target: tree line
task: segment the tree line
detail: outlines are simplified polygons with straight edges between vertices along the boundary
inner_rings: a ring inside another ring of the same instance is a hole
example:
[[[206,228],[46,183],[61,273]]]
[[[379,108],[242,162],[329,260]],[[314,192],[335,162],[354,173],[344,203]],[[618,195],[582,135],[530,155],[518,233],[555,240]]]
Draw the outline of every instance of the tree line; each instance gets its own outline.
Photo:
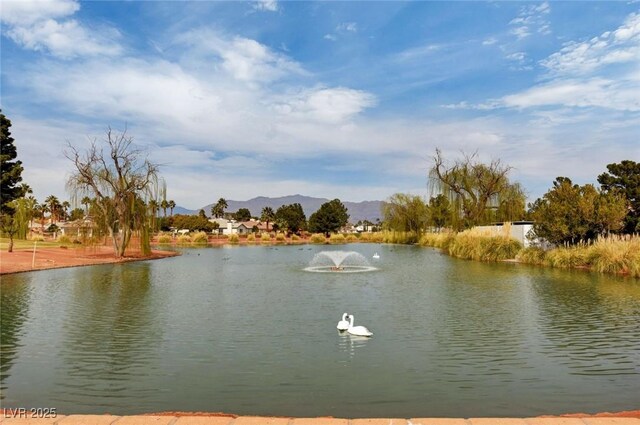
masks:
[[[553,181],[552,186],[542,197],[526,205],[526,196],[520,184],[509,181],[508,173],[512,168],[496,160],[486,163],[481,162],[475,153],[450,162],[446,162],[440,150],[436,150],[428,175],[432,195],[427,202],[419,196],[398,193],[392,196],[383,207],[384,226],[389,230],[420,233],[428,229],[439,231],[444,228],[460,231],[474,226],[531,219],[537,236],[555,244],[574,244],[593,240],[604,234],[631,234],[640,232],[640,163],[628,160],[607,165],[607,171],[597,177],[600,188],[592,184],[576,185],[567,177],[558,177]]]

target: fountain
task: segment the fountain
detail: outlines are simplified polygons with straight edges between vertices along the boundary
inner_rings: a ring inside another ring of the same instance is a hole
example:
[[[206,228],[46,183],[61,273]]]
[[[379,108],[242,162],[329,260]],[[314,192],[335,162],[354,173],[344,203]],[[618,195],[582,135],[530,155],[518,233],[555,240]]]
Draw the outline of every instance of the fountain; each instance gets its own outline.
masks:
[[[365,257],[359,253],[354,251],[323,251],[316,254],[309,264],[304,270],[314,272],[340,272],[344,273],[363,272],[377,270],[376,268],[371,266]]]

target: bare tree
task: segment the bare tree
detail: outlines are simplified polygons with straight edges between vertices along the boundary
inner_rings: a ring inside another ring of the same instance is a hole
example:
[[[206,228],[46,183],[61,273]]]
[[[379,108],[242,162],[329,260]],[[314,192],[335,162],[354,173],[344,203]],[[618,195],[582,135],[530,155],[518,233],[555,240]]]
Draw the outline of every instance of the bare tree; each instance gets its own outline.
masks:
[[[521,206],[522,210],[520,216],[524,215],[524,202],[525,196],[519,184],[509,182],[508,173],[512,168],[503,164],[498,160],[493,160],[488,164],[480,163],[477,158],[477,152],[471,155],[463,154],[463,159],[454,161],[453,164],[446,164],[440,150],[436,148],[436,154],[433,158],[433,165],[429,172],[429,177],[432,193],[443,194],[448,197],[454,206],[453,213],[461,215],[462,220],[460,224],[460,217],[453,217],[457,227],[469,227],[483,223],[491,219],[500,220],[500,212],[509,210],[510,220],[515,218],[518,214],[513,212],[513,205]]]
[[[144,201],[151,198],[152,191],[158,186],[158,165],[149,161],[144,152],[134,147],[132,140],[125,132],[117,133],[108,128],[106,138],[100,146],[95,139],[86,151],[82,152],[77,148],[69,144],[65,156],[73,162],[75,170],[67,182],[67,189],[75,196],[89,195],[96,199],[95,204],[101,212],[100,216],[112,239],[116,257],[123,257],[134,230],[139,229],[148,235],[147,222]]]

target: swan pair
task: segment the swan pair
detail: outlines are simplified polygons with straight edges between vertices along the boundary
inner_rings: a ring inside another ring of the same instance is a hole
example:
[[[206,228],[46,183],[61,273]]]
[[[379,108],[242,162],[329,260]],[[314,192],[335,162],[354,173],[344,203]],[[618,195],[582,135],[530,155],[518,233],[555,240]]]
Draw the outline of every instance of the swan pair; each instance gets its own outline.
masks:
[[[357,336],[362,336],[369,337],[373,335],[366,327],[362,326],[353,326],[354,320],[354,315],[350,315],[345,312],[342,317],[342,319],[338,322],[337,329],[340,331],[344,331],[346,330],[349,334]]]

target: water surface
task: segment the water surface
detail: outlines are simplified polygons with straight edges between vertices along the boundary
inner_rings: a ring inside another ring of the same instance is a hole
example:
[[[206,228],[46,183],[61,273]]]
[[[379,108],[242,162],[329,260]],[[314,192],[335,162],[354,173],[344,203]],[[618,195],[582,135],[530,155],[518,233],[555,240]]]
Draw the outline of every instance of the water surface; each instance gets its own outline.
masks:
[[[182,256],[155,261],[63,269],[3,276],[1,291],[1,394],[3,407],[56,407],[59,412],[128,414],[171,410],[228,412],[240,414],[305,416],[330,415],[341,417],[514,416],[637,409],[640,391],[640,281],[581,272],[543,269],[513,264],[486,264],[453,259],[429,248],[367,244],[346,246],[364,255],[379,270],[365,273],[310,273],[303,270],[318,251],[345,247],[297,246],[184,249]],[[375,332],[371,340],[339,334],[334,327],[344,311],[355,314],[355,322]],[[374,252],[380,253],[380,260],[371,259]]]

